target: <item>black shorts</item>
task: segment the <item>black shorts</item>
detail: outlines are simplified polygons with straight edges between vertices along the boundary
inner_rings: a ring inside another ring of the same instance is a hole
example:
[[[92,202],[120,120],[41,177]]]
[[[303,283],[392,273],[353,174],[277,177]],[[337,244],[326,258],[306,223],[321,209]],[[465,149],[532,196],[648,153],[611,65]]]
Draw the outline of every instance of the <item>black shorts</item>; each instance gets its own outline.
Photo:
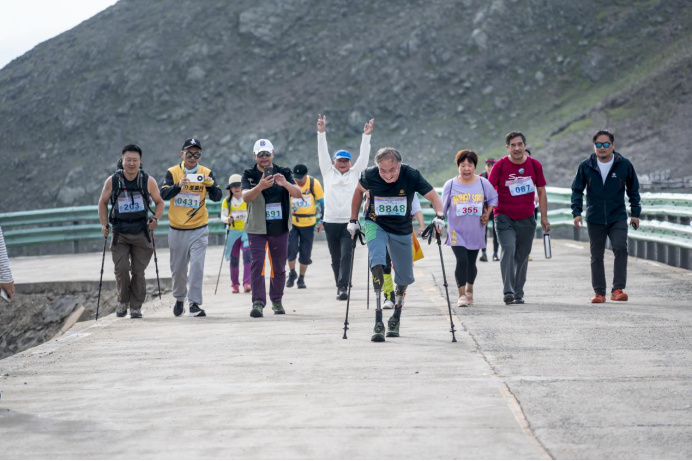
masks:
[[[315,229],[315,225],[310,226],[300,227],[294,225],[289,233],[288,252],[288,261],[295,261],[297,256],[300,264],[305,265],[309,265],[312,263],[311,259],[311,255],[314,239]]]

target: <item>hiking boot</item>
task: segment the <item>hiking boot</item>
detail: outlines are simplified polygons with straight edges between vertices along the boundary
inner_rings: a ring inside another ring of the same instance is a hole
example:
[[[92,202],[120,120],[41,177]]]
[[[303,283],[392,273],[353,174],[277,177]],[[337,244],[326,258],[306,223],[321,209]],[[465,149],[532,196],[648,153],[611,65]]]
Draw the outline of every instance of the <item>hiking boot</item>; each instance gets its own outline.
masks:
[[[523,298],[524,297],[515,297],[513,302],[511,303],[514,304],[524,304],[525,302]]]
[[[480,258],[481,263],[482,262],[486,262],[488,261],[487,254],[486,252],[483,252]]]
[[[280,315],[285,314],[285,312],[284,307],[283,307],[281,302],[280,301],[278,302],[272,302],[272,311],[273,309],[275,315]]]
[[[385,340],[385,327],[383,323],[384,322],[376,322],[375,326],[373,330],[374,333],[371,338],[371,341],[376,342],[384,342]]]
[[[133,319],[140,319],[142,318],[141,309],[131,309],[130,312],[130,318]]]
[[[496,262],[500,260],[497,254],[498,253],[493,253],[493,257],[492,258],[494,262]]]
[[[263,317],[263,310],[264,306],[259,301],[255,301],[254,303],[253,301],[252,309],[250,313],[250,316],[254,318],[258,318]]]
[[[290,288],[293,287],[296,280],[298,276],[297,272],[295,270],[291,270],[289,274],[289,276],[286,283],[286,287]]]
[[[176,303],[173,309],[174,316],[178,317],[185,313],[184,302],[182,301],[176,301]]]
[[[386,334],[387,337],[400,337],[399,333],[400,319],[394,316],[392,316],[388,321],[388,330]]]
[[[189,313],[187,315],[191,317],[204,317],[206,316],[205,311],[201,309],[197,303],[193,303],[190,307],[189,309]]]
[[[232,284],[232,293],[239,293],[239,286],[238,284],[234,284],[233,286]]]
[[[244,292],[246,293],[251,292],[251,285],[250,283],[246,283],[242,286],[244,286]]]
[[[621,289],[616,289],[612,291],[610,299],[614,301],[628,301],[628,295]]]
[[[393,300],[389,299],[387,299],[383,304],[383,309],[392,309],[394,308],[394,304]]]
[[[305,289],[306,287],[306,285],[304,280],[304,276],[300,275],[297,281],[297,288],[300,289]]]
[[[505,294],[503,300],[506,305],[512,304],[514,301],[514,295],[511,293],[507,293],[509,294]]]
[[[116,309],[116,317],[117,317],[121,318],[126,316],[129,305],[129,303],[119,303],[117,308]]]
[[[337,294],[336,299],[341,301],[349,299],[348,298],[348,293],[346,289],[341,289],[341,288],[337,290]]]
[[[596,293],[590,302],[593,303],[605,303],[606,301],[606,300],[605,296],[600,294]]]

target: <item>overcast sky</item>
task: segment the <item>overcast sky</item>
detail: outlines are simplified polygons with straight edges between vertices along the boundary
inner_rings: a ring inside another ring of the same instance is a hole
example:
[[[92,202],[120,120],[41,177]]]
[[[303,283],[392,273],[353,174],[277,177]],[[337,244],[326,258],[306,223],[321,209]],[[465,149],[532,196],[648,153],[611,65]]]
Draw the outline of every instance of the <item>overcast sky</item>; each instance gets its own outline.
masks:
[[[40,43],[74,27],[115,3],[118,0],[0,0],[0,15],[2,19],[0,29],[0,69],[11,61],[27,52]]]

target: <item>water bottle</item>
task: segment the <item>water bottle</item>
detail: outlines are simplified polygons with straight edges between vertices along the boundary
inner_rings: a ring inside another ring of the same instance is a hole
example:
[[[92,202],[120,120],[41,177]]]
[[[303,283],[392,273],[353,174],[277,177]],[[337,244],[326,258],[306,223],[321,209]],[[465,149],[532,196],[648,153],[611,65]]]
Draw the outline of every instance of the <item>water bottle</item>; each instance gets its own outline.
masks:
[[[544,241],[544,246],[545,258],[547,259],[551,259],[552,257],[551,242],[549,233],[544,233],[543,239]]]

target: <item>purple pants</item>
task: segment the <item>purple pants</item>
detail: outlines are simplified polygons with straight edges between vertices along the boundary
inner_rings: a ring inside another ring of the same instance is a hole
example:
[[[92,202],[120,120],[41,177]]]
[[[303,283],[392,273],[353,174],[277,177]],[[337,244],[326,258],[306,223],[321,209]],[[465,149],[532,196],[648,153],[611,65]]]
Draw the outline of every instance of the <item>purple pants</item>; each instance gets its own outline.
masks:
[[[234,243],[231,251],[230,266],[230,270],[232,285],[239,285],[239,272],[240,252],[243,251],[243,284],[250,283],[251,279],[250,271],[251,273],[251,257],[249,248],[243,248],[243,244],[242,239],[237,239]]]
[[[288,247],[288,232],[278,235],[248,234],[249,243],[251,258],[251,270],[252,302],[258,301],[266,305],[265,276],[264,272],[266,251],[269,250],[269,259],[271,267],[269,297],[272,302],[280,302],[283,296],[286,276],[285,271]]]

